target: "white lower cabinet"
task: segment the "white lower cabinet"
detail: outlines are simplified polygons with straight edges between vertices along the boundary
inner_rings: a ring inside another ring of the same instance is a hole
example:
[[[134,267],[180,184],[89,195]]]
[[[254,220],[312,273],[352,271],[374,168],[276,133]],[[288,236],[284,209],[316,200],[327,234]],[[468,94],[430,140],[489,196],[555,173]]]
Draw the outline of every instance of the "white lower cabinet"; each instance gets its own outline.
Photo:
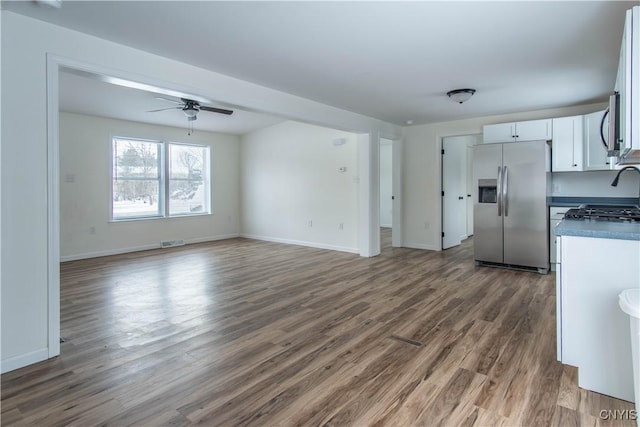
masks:
[[[619,309],[618,296],[621,291],[640,286],[640,241],[568,236],[561,236],[559,243],[560,262],[557,273],[558,329],[558,355],[563,363],[578,367],[578,383],[580,387],[627,401],[634,401],[634,390],[629,325],[628,316]]]
[[[557,243],[558,237],[554,233],[554,229],[562,220],[567,210],[571,209],[571,207],[550,207],[549,218],[550,222],[549,227],[549,243],[550,245],[549,256],[551,268],[552,271],[556,271],[557,266],[555,265],[558,261],[557,254]]]

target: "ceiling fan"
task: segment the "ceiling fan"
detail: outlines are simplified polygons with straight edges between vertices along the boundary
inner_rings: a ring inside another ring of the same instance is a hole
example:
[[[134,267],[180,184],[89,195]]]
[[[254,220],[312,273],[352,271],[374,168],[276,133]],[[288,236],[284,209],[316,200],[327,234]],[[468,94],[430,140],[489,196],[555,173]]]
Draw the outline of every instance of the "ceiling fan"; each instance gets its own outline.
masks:
[[[199,111],[207,111],[227,115],[232,115],[234,111],[225,109],[200,105],[197,101],[191,100],[184,98],[180,98],[181,101],[177,101],[172,99],[161,97],[155,97],[158,99],[171,102],[178,106],[151,110],[147,112],[156,112],[174,109],[181,109],[189,121],[193,121],[197,119],[197,115]]]

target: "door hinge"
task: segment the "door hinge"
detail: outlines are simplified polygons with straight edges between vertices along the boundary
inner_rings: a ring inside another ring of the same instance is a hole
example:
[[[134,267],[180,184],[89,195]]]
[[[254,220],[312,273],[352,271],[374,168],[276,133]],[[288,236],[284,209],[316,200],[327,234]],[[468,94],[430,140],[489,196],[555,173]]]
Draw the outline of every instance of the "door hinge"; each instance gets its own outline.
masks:
[[[443,148],[441,151],[442,156],[443,155],[445,154],[445,150]]]
[[[443,190],[442,192],[442,197],[446,196],[445,195],[445,193]]]
[[[442,233],[442,237],[445,237],[445,233],[443,231]]]

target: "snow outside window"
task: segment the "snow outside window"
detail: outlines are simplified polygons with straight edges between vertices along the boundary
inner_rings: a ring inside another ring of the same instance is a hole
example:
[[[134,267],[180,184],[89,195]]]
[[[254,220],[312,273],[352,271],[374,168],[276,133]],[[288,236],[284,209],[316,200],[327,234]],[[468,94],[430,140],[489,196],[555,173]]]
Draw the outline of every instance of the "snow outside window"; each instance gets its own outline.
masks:
[[[111,216],[113,220],[125,220],[206,214],[210,213],[210,151],[209,146],[115,137],[112,141],[112,203]]]

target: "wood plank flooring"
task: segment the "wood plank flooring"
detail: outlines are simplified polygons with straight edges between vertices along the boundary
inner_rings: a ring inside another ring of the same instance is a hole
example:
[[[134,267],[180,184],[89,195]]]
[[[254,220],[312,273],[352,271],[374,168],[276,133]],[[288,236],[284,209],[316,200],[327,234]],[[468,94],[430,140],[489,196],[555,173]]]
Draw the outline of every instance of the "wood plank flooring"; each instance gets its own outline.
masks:
[[[636,425],[630,420],[601,420],[600,410],[632,410],[632,404],[577,388],[577,370],[555,361],[555,276],[478,267],[472,262],[472,241],[442,253],[391,247],[389,230],[383,232],[383,255],[368,260],[352,254],[243,239],[237,239],[65,263],[61,264],[61,327],[64,338],[60,357],[2,375],[2,425],[60,426],[121,425],[239,425],[271,426],[316,425],[339,426],[503,426]]]

